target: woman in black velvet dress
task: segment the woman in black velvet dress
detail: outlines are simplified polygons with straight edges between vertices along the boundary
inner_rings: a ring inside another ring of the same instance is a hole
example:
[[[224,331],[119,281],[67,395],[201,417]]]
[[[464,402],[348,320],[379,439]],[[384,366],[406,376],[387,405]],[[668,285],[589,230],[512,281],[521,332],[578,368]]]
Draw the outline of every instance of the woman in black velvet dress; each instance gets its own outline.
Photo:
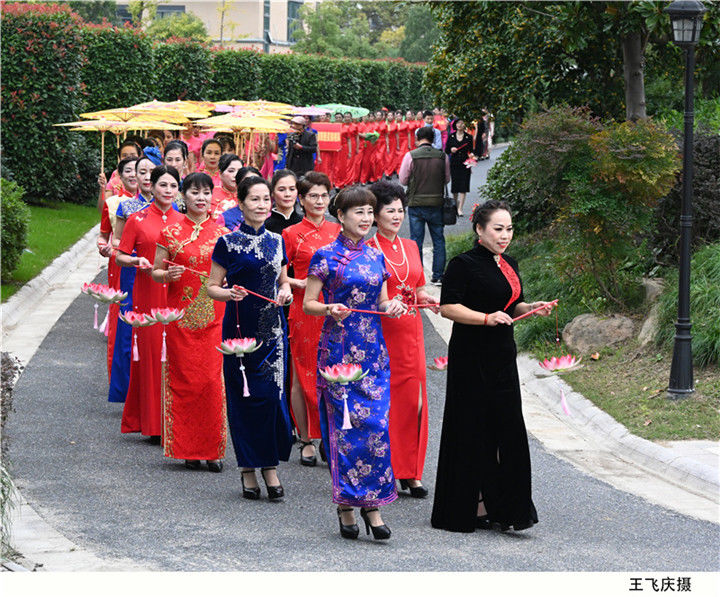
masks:
[[[492,528],[496,522],[501,530],[529,528],[539,520],[531,498],[531,477],[529,447],[523,418],[512,319],[535,308],[546,307],[537,314],[548,315],[553,306],[543,302],[528,304],[524,299],[516,260],[502,255],[512,238],[512,223],[509,208],[504,202],[489,201],[475,209],[471,222],[479,238],[477,247],[452,259],[444,275],[441,299],[441,314],[454,322],[449,347],[447,390],[432,518],[432,527],[461,532],[472,532],[477,528]]]

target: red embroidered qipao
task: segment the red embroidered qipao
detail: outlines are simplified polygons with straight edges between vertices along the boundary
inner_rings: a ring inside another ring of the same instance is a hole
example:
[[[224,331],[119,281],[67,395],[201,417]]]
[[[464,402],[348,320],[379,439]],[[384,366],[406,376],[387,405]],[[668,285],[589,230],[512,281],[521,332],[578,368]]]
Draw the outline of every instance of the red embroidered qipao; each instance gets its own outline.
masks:
[[[398,150],[398,138],[399,124],[394,121],[387,124],[388,149],[385,158],[384,174],[389,177],[395,172],[397,171],[396,164],[396,154]]]
[[[417,309],[415,314],[396,318],[382,317],[381,321],[390,361],[391,402],[389,424],[392,466],[396,479],[422,479],[428,439],[428,410],[427,406],[425,353],[422,318]],[[382,235],[378,234],[367,243],[374,248],[380,247],[385,257],[385,263],[390,276],[387,280],[388,298],[398,297],[408,305],[417,302],[415,292],[426,284],[417,244],[408,239],[396,238],[396,242],[392,243]],[[418,414],[418,406],[421,399],[423,404]],[[405,254],[404,264],[402,247]]]
[[[387,146],[388,126],[385,121],[375,123],[375,131],[380,135],[374,145],[373,166],[371,177],[372,181],[380,180],[383,175],[389,155]]]
[[[121,424],[121,433],[130,433],[139,432],[146,436],[161,435],[160,363],[162,343],[162,325],[156,324],[148,327],[133,329],[137,342],[139,360],[131,362],[130,381]],[[156,203],[152,203],[146,208],[131,215],[127,220],[118,249],[129,256],[135,249],[138,257],[144,257],[153,264],[157,245],[162,229],[183,220],[184,216],[172,208],[163,213]],[[133,287],[133,311],[149,314],[152,308],[163,308],[167,306],[167,285],[155,283],[150,274],[150,270],[138,270]]]
[[[293,301],[290,306],[288,321],[289,325],[289,340],[291,349],[293,374],[299,378],[307,409],[309,438],[321,438],[317,397],[317,354],[319,341],[322,330],[324,318],[307,315],[302,310],[304,295],[304,289],[293,289]],[[306,279],[311,258],[318,249],[329,244],[336,239],[340,231],[340,225],[325,220],[318,228],[305,217],[301,222],[283,230],[283,235],[289,267],[294,268],[294,277],[298,279]],[[322,302],[322,295],[317,299]]]
[[[237,197],[236,193],[229,191],[222,186],[215,186],[212,191],[210,215],[211,219],[214,223],[222,213],[238,205]]]
[[[224,457],[226,442],[226,408],[224,386],[222,378],[222,354],[216,349],[222,341],[221,327],[226,304],[211,299],[207,294],[207,278],[186,270],[179,280],[168,283],[168,307],[186,310],[183,318],[166,326],[167,361],[162,364],[163,445],[164,455],[172,458],[194,460],[218,460]],[[197,225],[186,216],[182,221],[167,227],[162,232],[158,246],[165,248],[173,262],[201,272],[210,273],[212,253],[218,237],[228,232],[209,218]]]

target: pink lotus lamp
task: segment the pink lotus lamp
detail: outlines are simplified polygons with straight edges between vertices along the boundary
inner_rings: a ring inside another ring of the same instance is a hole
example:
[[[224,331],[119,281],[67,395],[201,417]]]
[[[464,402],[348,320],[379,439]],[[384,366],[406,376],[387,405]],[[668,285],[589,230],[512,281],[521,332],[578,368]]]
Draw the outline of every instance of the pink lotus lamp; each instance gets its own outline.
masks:
[[[119,314],[119,319],[134,328],[143,327],[147,327],[156,323],[156,321],[150,316],[144,313],[135,312],[131,310],[124,313]],[[139,354],[137,344],[136,330],[133,328],[133,361],[139,361]]]
[[[447,369],[448,363],[448,357],[435,357],[433,360],[433,364],[429,365],[428,364],[428,368],[438,371],[443,371]]]
[[[251,353],[257,350],[262,346],[263,342],[257,343],[256,338],[230,338],[223,341],[220,346],[215,348],[226,355],[235,355],[239,358],[241,372],[243,379],[243,397],[249,397],[250,395],[244,365],[242,361],[242,356],[246,354]]]
[[[539,362],[539,365],[548,371],[552,372],[569,370],[577,367],[581,361],[583,357],[577,358],[573,354],[568,354],[560,357],[552,357],[541,362]]]
[[[347,404],[347,389],[346,387],[348,383],[357,381],[365,377],[368,373],[368,371],[363,372],[362,367],[357,364],[339,364],[328,366],[323,369],[319,369],[320,375],[326,380],[331,383],[339,383],[343,388],[343,420],[342,429],[346,430],[352,427],[350,422],[348,405]]]
[[[158,323],[163,324],[163,340],[161,354],[161,362],[166,362],[167,358],[166,339],[166,326],[171,323],[180,319],[184,316],[185,311],[171,308],[153,308],[151,311],[151,317]]]

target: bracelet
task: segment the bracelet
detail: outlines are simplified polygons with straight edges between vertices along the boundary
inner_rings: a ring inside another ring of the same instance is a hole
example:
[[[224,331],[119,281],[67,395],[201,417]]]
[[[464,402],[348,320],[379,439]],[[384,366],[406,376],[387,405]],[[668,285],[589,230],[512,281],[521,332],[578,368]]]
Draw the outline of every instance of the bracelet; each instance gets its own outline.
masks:
[[[326,305],[326,316],[329,316],[330,314],[330,305]]]
[[[489,314],[485,313],[484,321],[483,325],[486,326],[487,326],[488,319],[488,315]]]

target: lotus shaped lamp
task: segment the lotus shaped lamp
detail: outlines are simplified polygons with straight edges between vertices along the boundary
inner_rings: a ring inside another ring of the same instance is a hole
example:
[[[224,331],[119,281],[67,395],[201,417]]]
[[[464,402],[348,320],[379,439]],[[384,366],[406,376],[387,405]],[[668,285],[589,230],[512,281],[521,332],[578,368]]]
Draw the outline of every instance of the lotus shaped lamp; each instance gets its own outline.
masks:
[[[127,298],[128,294],[127,292],[123,292],[105,285],[99,285],[99,288],[94,291],[93,296],[102,303],[121,303]]]
[[[576,358],[572,353],[558,357],[552,357],[539,363],[540,366],[549,371],[554,371],[567,370],[576,367],[581,361],[583,357]]]
[[[435,357],[433,360],[433,364],[428,366],[431,369],[439,371],[443,371],[447,369],[448,363],[448,357]]]
[[[224,340],[219,347],[215,347],[222,353],[228,355],[235,355],[240,357],[245,354],[254,352],[262,346],[263,342],[257,343],[256,338],[232,338]]]
[[[167,308],[153,308],[151,311],[151,315],[154,320],[160,324],[167,325],[172,322],[180,319],[185,315],[184,309],[182,310]]]
[[[469,158],[464,161],[463,163],[467,168],[471,168],[476,165],[478,164],[477,159],[469,157]]]
[[[145,314],[132,311],[127,311],[127,312],[119,314],[119,318],[127,324],[135,328],[140,327],[146,327],[155,324],[156,322],[152,317]]]
[[[342,385],[362,379],[368,374],[368,371],[363,372],[362,367],[357,364],[339,364],[337,365],[328,366],[323,369],[319,369],[321,376],[328,381],[332,383],[339,383]]]

